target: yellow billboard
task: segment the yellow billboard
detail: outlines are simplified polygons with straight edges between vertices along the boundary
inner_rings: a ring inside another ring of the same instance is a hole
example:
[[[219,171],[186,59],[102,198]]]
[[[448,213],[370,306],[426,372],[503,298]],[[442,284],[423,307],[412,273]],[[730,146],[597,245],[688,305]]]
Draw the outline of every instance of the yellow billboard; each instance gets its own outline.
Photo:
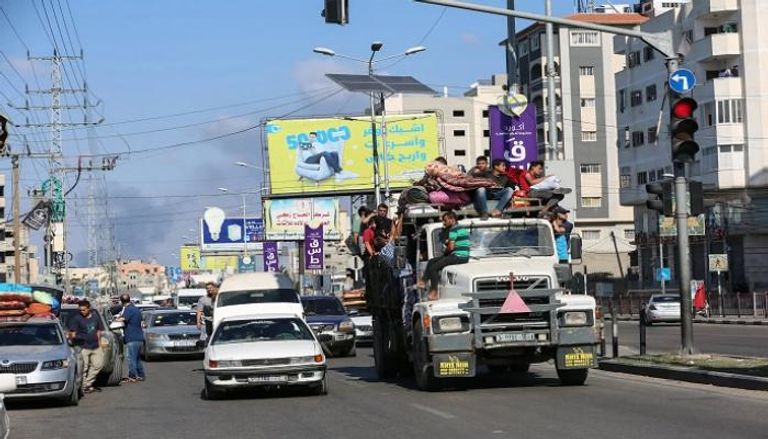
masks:
[[[271,195],[290,195],[369,191],[373,189],[373,136],[369,117],[271,120],[266,126]],[[377,148],[380,159],[380,172],[383,186],[385,154],[384,137],[386,144],[386,164],[391,188],[404,188],[423,176],[424,166],[440,154],[437,118],[435,114],[387,115],[383,137],[380,122],[377,126]]]
[[[180,266],[183,271],[192,271],[204,269],[201,264],[200,251],[199,246],[182,246],[179,253],[180,261]]]
[[[238,256],[234,255],[223,256],[221,255],[214,256],[202,256],[203,265],[206,270],[212,270],[216,271],[223,270],[230,268],[236,271],[238,268]]]

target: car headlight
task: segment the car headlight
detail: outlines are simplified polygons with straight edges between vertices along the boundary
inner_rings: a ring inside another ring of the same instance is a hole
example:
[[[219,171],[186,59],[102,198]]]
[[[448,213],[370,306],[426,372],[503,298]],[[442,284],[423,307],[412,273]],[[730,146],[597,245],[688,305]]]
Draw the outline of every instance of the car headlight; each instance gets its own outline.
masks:
[[[459,316],[451,316],[449,317],[435,317],[432,326],[434,332],[439,333],[462,332],[468,329],[468,320]]]
[[[149,340],[162,340],[167,339],[167,335],[163,334],[151,333],[147,333],[146,335]]]
[[[590,318],[591,314],[586,311],[567,311],[561,314],[561,326],[587,326],[591,325]]]
[[[315,361],[315,356],[303,356],[299,357],[291,357],[290,360],[290,364],[298,364],[311,363]]]
[[[46,361],[41,365],[41,370],[52,370],[61,369],[69,367],[69,363],[68,359],[61,359],[57,360]]]
[[[242,367],[242,362],[239,360],[225,360],[221,361],[218,361],[218,367],[221,368],[229,368]]]
[[[340,323],[339,322],[338,329],[340,332],[353,332],[354,330],[354,323],[351,321],[344,321]]]

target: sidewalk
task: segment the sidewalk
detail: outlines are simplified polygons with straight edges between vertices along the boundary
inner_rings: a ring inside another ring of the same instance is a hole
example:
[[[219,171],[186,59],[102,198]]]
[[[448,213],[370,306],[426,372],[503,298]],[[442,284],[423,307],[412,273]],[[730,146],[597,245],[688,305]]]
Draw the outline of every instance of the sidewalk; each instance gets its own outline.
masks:
[[[768,326],[768,318],[762,317],[755,318],[752,316],[744,316],[740,317],[732,316],[721,317],[717,316],[712,316],[708,318],[697,316],[694,319],[694,323],[715,324],[749,325],[764,325]],[[639,321],[639,315],[618,314],[618,321]],[[611,320],[611,314],[606,314],[604,318],[607,320]]]

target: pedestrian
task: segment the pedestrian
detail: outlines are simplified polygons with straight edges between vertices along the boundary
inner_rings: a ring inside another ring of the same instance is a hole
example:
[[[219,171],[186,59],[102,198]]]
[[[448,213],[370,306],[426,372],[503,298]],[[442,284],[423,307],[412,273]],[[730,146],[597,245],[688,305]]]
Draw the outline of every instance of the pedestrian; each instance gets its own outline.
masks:
[[[141,325],[142,321],[141,311],[133,304],[128,294],[124,294],[119,297],[124,308],[116,320],[124,322],[124,340],[128,357],[129,372],[127,377],[123,379],[123,382],[134,383],[138,381],[144,381],[146,378],[145,372],[140,357],[141,348],[144,342],[144,337],[143,330]]]
[[[84,393],[90,393],[96,390],[94,386],[95,381],[103,366],[104,360],[104,353],[101,344],[101,336],[104,329],[100,318],[93,313],[89,300],[81,300],[79,303],[79,313],[75,315],[70,319],[68,337],[70,339],[78,354],[78,360],[82,374],[83,389]]]
[[[213,331],[213,315],[214,303],[218,289],[217,285],[211,281],[206,284],[206,296],[201,297],[198,302],[196,307],[197,313],[197,328],[201,329],[205,326],[206,340],[210,339]]]
[[[439,297],[438,286],[441,270],[447,266],[467,263],[470,255],[470,236],[469,231],[466,227],[458,225],[456,213],[449,211],[443,214],[443,229],[441,238],[445,244],[444,254],[440,256],[436,256],[428,261],[427,265],[423,274],[417,285],[417,287],[422,289],[426,287],[426,282],[430,281],[428,296],[428,300],[437,300]]]

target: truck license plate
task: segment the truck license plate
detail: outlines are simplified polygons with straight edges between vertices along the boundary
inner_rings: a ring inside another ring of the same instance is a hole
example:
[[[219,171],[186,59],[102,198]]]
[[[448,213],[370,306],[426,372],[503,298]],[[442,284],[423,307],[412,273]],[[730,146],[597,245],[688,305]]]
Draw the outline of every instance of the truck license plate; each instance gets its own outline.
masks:
[[[536,341],[536,335],[533,333],[524,332],[526,333],[511,333],[499,334],[495,336],[495,341],[500,343],[517,342],[532,342]]]
[[[433,355],[433,361],[434,375],[437,377],[471,377],[475,375],[475,365],[474,356],[470,354],[463,354],[458,353],[454,354],[439,354]]]
[[[280,382],[287,381],[288,377],[284,375],[277,375],[273,376],[254,376],[248,377],[248,382],[252,383],[265,382]]]

